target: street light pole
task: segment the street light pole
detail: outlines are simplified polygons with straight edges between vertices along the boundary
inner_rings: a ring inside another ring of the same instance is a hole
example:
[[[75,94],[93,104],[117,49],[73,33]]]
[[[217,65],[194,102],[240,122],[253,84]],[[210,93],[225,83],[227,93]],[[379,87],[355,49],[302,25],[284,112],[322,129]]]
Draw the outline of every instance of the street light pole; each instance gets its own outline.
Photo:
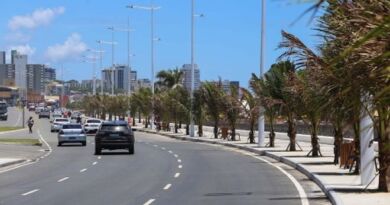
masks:
[[[100,53],[99,51],[100,57],[99,55],[100,65],[100,70],[103,70],[102,62],[103,56],[102,43],[101,41],[97,41],[98,45],[99,43],[99,47]],[[100,90],[102,96],[104,92],[103,88],[104,90],[103,86],[104,87],[103,77],[101,79],[100,88]]]
[[[265,44],[265,1],[267,0],[262,0],[261,9],[261,32],[260,59],[260,75],[261,79],[263,76],[264,68],[264,64]],[[265,136],[264,130],[265,128],[265,122],[264,109],[261,105],[259,108],[258,128],[258,145],[260,146],[264,146]]]
[[[141,9],[148,10],[152,13],[150,13],[151,17],[150,15],[151,37],[151,74],[152,86],[151,84],[152,90],[152,109],[151,126],[153,130],[154,128],[154,118],[155,120],[154,111],[154,98],[155,92],[154,83],[155,85],[154,78],[155,78],[154,73],[154,41],[157,40],[159,40],[154,37],[154,11],[160,9],[160,7],[154,7],[153,2],[153,0],[150,1],[150,5],[149,7],[145,6],[141,6],[131,5],[127,6],[127,8],[134,9]]]
[[[115,54],[115,45],[116,44],[112,43],[112,60],[111,77],[111,95],[114,95],[114,76],[115,60],[114,62]],[[112,42],[114,42],[115,34],[114,27],[112,26],[113,27],[108,27],[109,30],[112,30]]]
[[[191,101],[190,99],[191,103],[190,122],[190,136],[193,137],[195,136],[194,126],[193,111],[194,105],[193,107],[194,101],[194,87],[195,89],[194,80],[195,80],[194,73],[195,73],[194,69],[194,33],[195,25],[194,27],[195,15],[195,0],[191,0],[191,43]]]

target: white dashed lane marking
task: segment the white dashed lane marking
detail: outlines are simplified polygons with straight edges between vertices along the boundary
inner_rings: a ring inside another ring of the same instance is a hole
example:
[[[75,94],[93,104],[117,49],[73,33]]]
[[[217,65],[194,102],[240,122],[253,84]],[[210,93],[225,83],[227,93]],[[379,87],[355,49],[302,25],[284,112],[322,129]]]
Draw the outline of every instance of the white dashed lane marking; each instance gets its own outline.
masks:
[[[171,150],[167,151],[171,154],[173,153]]]
[[[182,162],[181,159],[178,159],[177,162],[180,163]]]
[[[63,178],[58,180],[57,182],[60,182],[58,183],[65,181],[69,179],[69,177],[65,177]]]
[[[22,196],[26,196],[36,192],[40,190],[39,189],[35,189],[33,190],[32,190],[28,192],[21,194]]]
[[[155,200],[156,199],[150,199],[145,203],[144,204],[144,205],[148,205],[152,204]]]
[[[179,165],[178,168],[180,169],[184,166],[181,165]]]
[[[174,178],[178,178],[180,175],[180,173],[176,173],[174,176]]]
[[[81,169],[80,172],[81,173],[86,171],[88,169],[85,168],[83,169]]]
[[[98,156],[98,159],[101,159],[101,156]]]
[[[96,161],[91,164],[94,165],[95,165],[99,162]]]
[[[168,184],[162,189],[167,190],[173,185],[169,184]]]
[[[178,158],[178,155],[176,154],[173,155],[175,156],[173,157]]]

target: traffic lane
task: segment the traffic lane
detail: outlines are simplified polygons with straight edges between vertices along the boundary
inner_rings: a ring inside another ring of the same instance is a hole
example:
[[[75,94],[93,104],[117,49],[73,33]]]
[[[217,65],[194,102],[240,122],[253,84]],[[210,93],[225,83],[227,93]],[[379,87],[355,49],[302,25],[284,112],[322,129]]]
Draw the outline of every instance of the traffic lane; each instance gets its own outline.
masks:
[[[15,107],[8,107],[8,119],[5,121],[0,120],[0,126],[9,126],[11,127],[22,126],[22,109]],[[27,110],[26,113],[28,112]]]
[[[172,180],[170,189],[164,194],[154,196],[155,204],[221,204],[227,205],[244,204],[302,204],[297,190],[291,180],[280,171],[266,163],[245,155],[225,149],[219,146],[180,141],[160,141],[157,145],[173,151],[172,155],[176,154],[181,161],[180,177]],[[139,134],[145,136],[149,134]]]
[[[97,160],[97,156],[94,156],[94,145],[89,144],[85,147],[75,144],[61,147],[57,147],[57,133],[50,133],[50,128],[45,128],[47,125],[38,121],[37,125],[42,137],[45,141],[49,141],[51,145],[50,149],[52,149],[49,155],[43,159],[38,158],[38,162],[3,173],[0,173],[0,199],[18,194],[20,192],[31,187],[39,186],[40,184],[49,182],[58,178],[59,176],[78,173],[78,168],[86,166]],[[44,151],[47,152],[47,146]]]
[[[68,179],[62,182],[58,182],[51,180],[40,184],[40,186],[30,187],[25,191],[39,189],[37,192],[27,196],[16,196],[4,201],[7,204],[35,204],[39,205],[44,204],[55,204],[68,205],[81,204],[85,205],[112,204],[118,205],[139,204],[143,204],[152,196],[158,194],[162,191],[162,187],[172,178],[175,171],[176,161],[173,157],[159,149],[144,143],[136,143],[136,151],[135,155],[129,155],[125,152],[117,151],[113,152],[103,151],[101,158],[95,166],[86,167],[82,168],[87,170],[81,173],[81,166],[78,174],[67,175]]]

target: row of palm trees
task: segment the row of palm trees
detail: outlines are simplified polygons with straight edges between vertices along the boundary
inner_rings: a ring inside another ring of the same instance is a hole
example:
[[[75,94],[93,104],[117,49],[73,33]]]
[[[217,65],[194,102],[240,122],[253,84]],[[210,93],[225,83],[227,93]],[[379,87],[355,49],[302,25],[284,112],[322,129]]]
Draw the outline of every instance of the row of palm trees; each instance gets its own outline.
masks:
[[[288,149],[296,152],[296,120],[302,120],[310,127],[312,149],[308,155],[315,157],[321,156],[318,135],[320,123],[324,121],[330,122],[334,128],[335,164],[338,163],[341,144],[346,133],[351,133],[354,139],[356,162],[355,174],[359,172],[360,141],[361,133],[360,120],[366,115],[370,116],[373,122],[379,149],[379,191],[389,191],[387,175],[390,171],[390,15],[390,0],[322,0],[312,8],[325,7],[314,29],[318,30],[321,42],[316,51],[312,50],[297,37],[282,30],[283,39],[279,45],[283,52],[276,63],[261,77],[253,74],[250,80],[249,89],[232,87],[228,90],[224,90],[220,81],[203,83],[194,93],[193,103],[188,90],[181,85],[183,74],[179,69],[163,70],[158,73],[155,94],[154,96],[150,88],[142,88],[129,97],[123,96],[87,96],[82,104],[84,110],[91,114],[115,116],[122,115],[129,109],[132,116],[146,119],[145,127],[149,125],[152,112],[162,124],[162,129],[169,129],[169,123],[174,123],[174,131],[177,132],[181,124],[185,124],[188,135],[191,115],[198,127],[198,135],[203,136],[203,124],[210,123],[214,126],[213,135],[217,139],[219,126],[228,126],[231,131],[231,139],[235,140],[237,122],[242,121],[249,125],[249,143],[254,143],[255,126],[260,113],[264,113],[269,127],[269,146],[275,146],[274,120],[282,116],[286,120],[288,128],[287,132],[290,142]]]

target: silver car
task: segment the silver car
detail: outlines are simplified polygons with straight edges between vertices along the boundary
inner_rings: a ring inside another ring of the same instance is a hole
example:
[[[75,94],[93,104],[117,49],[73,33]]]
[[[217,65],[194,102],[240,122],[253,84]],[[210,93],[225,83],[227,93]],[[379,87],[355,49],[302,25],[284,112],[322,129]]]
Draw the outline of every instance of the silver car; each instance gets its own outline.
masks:
[[[51,132],[56,132],[60,130],[61,128],[62,130],[62,126],[66,124],[69,124],[70,122],[70,120],[66,118],[55,118],[52,123],[51,126]]]
[[[80,143],[83,145],[81,146],[86,146],[86,136],[84,131],[81,125],[79,124],[73,123],[69,123],[71,124],[64,124],[62,127],[62,128],[58,134],[58,146],[62,146],[62,144],[67,143]]]
[[[96,133],[98,130],[102,122],[102,120],[98,119],[93,119],[89,118],[91,119],[87,119],[84,124],[84,131],[88,134],[92,133]]]

